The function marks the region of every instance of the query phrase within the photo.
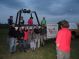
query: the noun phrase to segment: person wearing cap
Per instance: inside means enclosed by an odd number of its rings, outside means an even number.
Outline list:
[[[68,21],[64,20],[62,20],[61,23],[61,29],[58,31],[56,39],[56,45],[57,55],[57,59],[70,59],[70,54],[71,48],[70,50],[71,38],[71,31],[67,28],[69,28],[69,24]]]

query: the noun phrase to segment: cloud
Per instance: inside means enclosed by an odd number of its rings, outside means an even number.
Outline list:
[[[79,11],[78,13],[79,10],[79,6],[78,8],[79,2],[79,0],[47,0],[49,1],[43,0],[33,0],[31,1],[34,7],[41,12],[53,15],[70,15],[79,14]]]
[[[43,14],[56,15],[70,15],[79,14],[78,10],[79,12],[79,6],[78,8],[79,2],[79,0],[47,0],[49,1],[43,0],[26,0],[28,1],[24,0],[0,0],[0,4],[7,6],[7,7],[16,9],[23,8],[27,8],[36,10]]]
[[[66,13],[71,14],[78,14],[79,16],[79,11],[78,13],[79,9],[79,6],[78,8],[79,2],[79,0],[70,0],[70,1],[66,6]]]
[[[8,17],[9,16],[11,15],[16,16],[17,11],[22,8],[30,9],[37,12],[39,18],[40,18],[41,20],[44,15],[48,20],[49,18],[48,22],[50,19],[50,23],[52,21],[57,21],[59,19],[63,19],[63,18],[67,19],[71,19],[70,21],[73,21],[72,19],[74,19],[76,19],[74,18],[79,19],[79,6],[78,8],[79,4],[79,0],[0,0],[0,20],[1,18],[4,23]],[[79,22],[79,20],[74,20],[75,21],[78,22]],[[4,18],[4,22],[3,20]]]
[[[17,8],[21,8],[25,7],[25,3],[20,0],[0,0],[0,5],[3,5],[10,8],[15,8],[13,9]]]

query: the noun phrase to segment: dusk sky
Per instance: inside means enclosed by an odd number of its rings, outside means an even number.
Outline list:
[[[17,11],[23,8],[30,9],[37,12],[38,16],[41,22],[42,17],[46,17],[47,22],[49,23],[52,22],[50,23],[61,21],[59,20],[65,19],[69,21],[70,22],[75,22],[79,23],[79,0],[0,0],[0,22],[5,23],[7,23],[7,18],[8,20],[9,16],[12,16],[10,15],[14,16],[14,22],[15,20],[15,19]]]

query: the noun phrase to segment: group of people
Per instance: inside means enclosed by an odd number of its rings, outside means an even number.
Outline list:
[[[22,26],[18,27],[15,27],[15,24],[13,24],[13,18],[11,15],[9,20],[8,18],[9,30],[9,40],[10,52],[12,53],[16,52],[16,46],[18,46],[19,50],[22,51],[26,52],[28,48],[31,48],[34,52],[35,50],[35,49],[40,47],[40,45],[44,45],[44,41],[46,38],[46,21],[44,17],[43,20],[41,22],[42,25],[40,29],[38,25],[32,26],[31,30],[30,27],[31,26],[23,26],[24,22],[23,17],[21,17],[20,24]],[[33,25],[33,18],[29,17],[31,18],[28,20],[28,25]],[[45,20],[45,21],[44,22],[44,20]]]
[[[25,29],[22,29],[22,27],[19,28],[19,35],[16,35],[17,32],[16,31],[14,28],[14,27],[9,31],[10,41],[10,52],[15,52],[16,50],[16,39],[18,36],[20,47],[25,51],[27,46],[26,45],[29,40],[30,40],[30,44],[29,42],[30,48],[32,48],[32,50],[35,50],[37,46],[38,49],[40,46],[40,41],[43,45],[44,43],[43,39],[45,39],[46,35],[46,29],[45,31],[46,27],[44,27],[46,24],[45,18],[43,18],[42,23],[40,24],[42,24],[40,29],[39,30],[37,25],[36,24],[35,28],[34,28],[31,30],[30,30],[25,27]],[[68,21],[64,20],[62,20],[60,25],[61,29],[59,29],[59,30],[56,37],[56,45],[57,55],[57,59],[70,59],[70,54],[71,48],[70,50],[71,39],[71,35],[72,37],[71,32],[68,28],[69,28],[69,24]],[[32,22],[28,21],[28,23],[34,24]]]

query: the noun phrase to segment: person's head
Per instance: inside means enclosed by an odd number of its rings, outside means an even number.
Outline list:
[[[30,17],[30,19],[33,19],[33,17]]]
[[[13,19],[13,16],[10,16],[10,19]]]
[[[43,20],[45,20],[45,17],[43,17]]]
[[[28,31],[28,27],[26,27],[25,26],[24,31]]]
[[[64,20],[62,20],[61,23],[61,28],[69,28],[69,24],[68,21]]]

